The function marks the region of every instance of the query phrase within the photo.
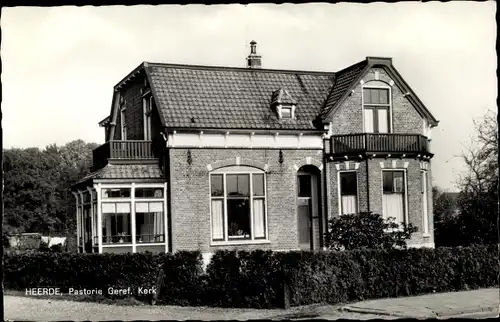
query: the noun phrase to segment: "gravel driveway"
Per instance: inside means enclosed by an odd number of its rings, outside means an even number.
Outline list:
[[[40,299],[29,297],[5,295],[4,299],[5,307],[5,320],[34,320],[38,321],[67,320],[77,321],[88,320],[166,320],[189,320],[193,319],[200,320],[238,320],[261,319],[302,319],[320,317],[313,314],[321,315],[322,319],[359,319],[382,318],[378,315],[364,314],[338,311],[330,306],[323,306],[319,305],[304,307],[298,307],[287,310],[227,309],[223,308],[201,307],[161,306],[125,306],[51,299]],[[307,311],[309,314],[300,314]]]

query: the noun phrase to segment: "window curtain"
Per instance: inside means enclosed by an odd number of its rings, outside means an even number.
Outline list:
[[[368,133],[373,133],[374,131],[374,116],[373,109],[364,109],[364,120],[365,132]]]
[[[265,217],[264,200],[262,199],[254,199],[253,202],[253,209],[254,215],[253,213],[254,225],[254,237],[257,238],[265,238]]]
[[[355,195],[343,195],[341,200],[342,206],[342,214],[356,214],[357,212],[357,196]]]
[[[398,224],[405,221],[404,214],[404,195],[400,193],[392,193],[388,194],[383,194],[383,214],[384,218],[395,217]]]
[[[211,210],[212,212],[212,229],[213,239],[224,239],[224,235],[223,231],[224,227],[223,218],[223,200],[212,200]]]
[[[153,224],[153,233],[156,234],[163,234],[163,203],[159,202],[153,202],[149,204],[149,211],[153,217],[152,219],[153,219],[151,223]]]
[[[389,132],[388,121],[388,109],[378,109],[378,132],[381,133],[387,133]]]

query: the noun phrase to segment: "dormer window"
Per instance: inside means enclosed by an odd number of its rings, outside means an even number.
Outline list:
[[[282,107],[281,110],[281,118],[284,119],[288,119],[293,118],[292,115],[292,108],[290,107]]]
[[[297,103],[286,90],[282,88],[272,93],[271,102],[271,108],[276,112],[279,119],[295,119],[295,111]]]

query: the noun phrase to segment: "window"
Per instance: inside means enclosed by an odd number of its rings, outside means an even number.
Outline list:
[[[383,217],[386,218],[391,217],[395,218],[397,223],[405,222],[405,180],[404,171],[383,171]]]
[[[365,132],[370,133],[389,133],[390,129],[390,119],[389,115],[390,105],[390,92],[389,88],[368,88],[364,87],[363,92],[364,120]]]
[[[149,96],[143,98],[143,103],[144,123],[144,140],[151,140],[151,117],[153,100],[153,96],[149,94]]]
[[[103,199],[110,198],[129,198],[130,196],[130,188],[105,188],[107,189],[102,189],[102,197]]]
[[[292,118],[292,108],[286,107],[281,109],[281,118],[284,119],[288,119]]]
[[[163,198],[163,188],[135,188],[135,198]]]
[[[131,212],[130,203],[126,202],[121,203],[102,203],[102,229],[103,243],[127,243],[131,242]]]
[[[127,136],[126,119],[126,110],[124,107],[121,111],[121,115],[120,119],[121,123],[121,139],[123,140],[127,140]]]
[[[136,222],[136,240],[140,243],[145,242],[143,243],[165,242],[164,227],[164,221],[163,202],[135,202]]]
[[[266,239],[266,220],[265,205],[266,201],[265,190],[265,179],[263,173],[232,173],[213,174],[210,176],[211,186],[211,205],[212,227],[212,239],[215,241]]]
[[[339,176],[340,180],[340,196],[341,214],[353,214],[358,213],[357,204],[357,174],[354,170],[349,172],[340,172]]]

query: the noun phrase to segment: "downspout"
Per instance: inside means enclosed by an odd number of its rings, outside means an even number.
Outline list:
[[[366,171],[366,183],[367,201],[367,211],[370,212],[370,196],[369,191],[370,193],[369,186],[369,170],[368,163],[369,159],[367,158],[365,159]]]
[[[172,244],[172,235],[173,231],[172,226],[172,198],[171,177],[171,173],[170,158],[168,146],[168,131],[164,127],[165,133],[161,133],[164,140],[164,144],[163,151],[165,152],[164,159],[164,175],[167,182],[167,209],[168,239],[168,252],[172,252],[173,249]]]
[[[330,201],[329,176],[329,166],[328,159],[325,153],[324,154],[324,172],[324,190],[325,194],[324,197],[325,201],[324,206],[324,212],[322,215],[323,219],[320,223],[324,222],[324,226],[321,227],[322,237],[320,240],[320,247],[325,247],[325,240],[324,242],[325,235],[328,231]],[[329,140],[328,143],[329,145]]]

